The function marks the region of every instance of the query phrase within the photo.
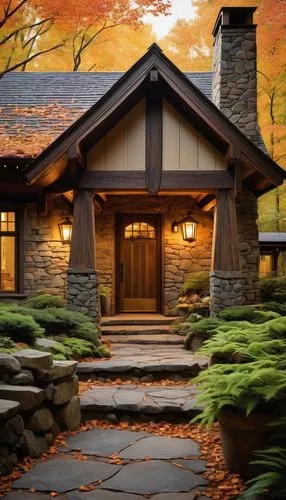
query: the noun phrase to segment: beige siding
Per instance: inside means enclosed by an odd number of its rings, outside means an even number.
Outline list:
[[[171,105],[164,101],[163,106],[163,170],[226,170],[226,162],[224,156],[221,154],[189,124]]]
[[[88,170],[106,170],[110,171],[123,170],[128,170],[139,171],[145,170],[145,102],[143,99],[139,104],[134,107],[111,131],[89,151],[87,159],[87,166]]]

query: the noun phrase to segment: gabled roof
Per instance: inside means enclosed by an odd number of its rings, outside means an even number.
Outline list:
[[[285,177],[285,172],[253,143],[235,126],[226,117],[162,52],[157,45],[153,44],[145,55],[138,61],[108,90],[106,94],[35,159],[27,169],[27,178],[30,183],[38,183],[43,187],[55,182],[64,172],[68,164],[68,158],[77,157],[84,153],[98,140],[138,102],[146,94],[146,87],[150,80],[151,70],[155,69],[161,94],[164,98],[168,100],[204,135],[221,151],[228,154],[229,161],[234,165],[234,160],[239,160],[240,164],[250,172],[251,177],[254,171],[254,191],[258,194],[266,191],[282,183]]]
[[[35,157],[69,127],[75,121],[103,97],[106,93],[119,79],[125,73],[119,72],[24,72],[12,72],[4,75],[0,82],[0,130],[1,146],[0,157]],[[212,73],[208,72],[184,73],[190,81],[195,85],[210,99],[212,90]],[[33,140],[36,133],[37,141]]]

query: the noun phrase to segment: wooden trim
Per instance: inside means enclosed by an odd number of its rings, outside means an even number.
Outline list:
[[[216,200],[215,195],[209,194],[210,195],[206,195],[199,203],[199,205],[200,209],[204,212],[207,212],[214,208],[216,204]]]
[[[232,175],[228,172],[210,170],[212,171],[162,171],[161,189],[173,191],[178,190],[195,190],[199,189],[208,190],[215,190],[220,188],[225,189],[231,188],[235,185]],[[129,189],[136,190],[146,189],[145,172],[137,171],[133,172],[127,171],[89,171],[84,174],[80,181],[79,187],[83,189],[94,189],[98,192],[113,189],[117,191]]]
[[[8,296],[12,297],[12,295],[23,295],[24,291],[24,205],[20,203],[7,202],[1,201],[0,204],[0,211],[15,211],[16,222],[15,231],[8,234],[14,235],[15,239],[15,290],[10,292],[0,290],[0,297]]]
[[[162,100],[159,92],[158,91],[158,81],[154,81],[153,84],[149,83],[148,90],[146,96],[146,128],[145,139],[146,137],[145,146],[145,172],[146,186],[149,193],[153,195],[159,191],[161,179],[162,169]]]

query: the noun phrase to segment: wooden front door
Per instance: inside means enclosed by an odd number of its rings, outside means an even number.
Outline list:
[[[161,271],[160,266],[160,255],[161,247],[160,243],[161,235],[161,221],[160,216],[156,216],[140,214],[141,215],[124,215],[118,216],[117,224],[118,232],[118,243],[117,250],[118,254],[117,265],[117,312],[159,312],[160,308]]]

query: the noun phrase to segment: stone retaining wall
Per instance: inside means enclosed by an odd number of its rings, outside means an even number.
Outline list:
[[[35,457],[45,452],[55,439],[61,430],[75,430],[79,427],[81,419],[80,402],[78,395],[78,379],[75,374],[77,362],[73,361],[53,361],[50,353],[28,349],[19,351],[11,355],[0,353],[0,422],[1,426],[0,437],[0,475],[10,473],[19,460],[26,455]]]

